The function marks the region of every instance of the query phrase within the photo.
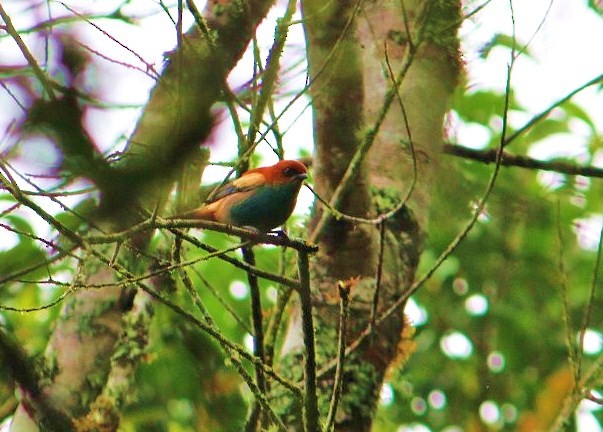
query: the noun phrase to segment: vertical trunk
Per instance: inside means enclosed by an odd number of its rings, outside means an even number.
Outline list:
[[[320,250],[313,267],[314,300],[319,363],[325,367],[335,356],[338,318],[337,283],[360,276],[360,281],[353,283],[348,341],[352,341],[369,324],[378,284],[377,313],[388,308],[413,280],[421,248],[422,233],[428,220],[429,202],[434,158],[442,141],[444,116],[460,70],[456,31],[461,21],[459,1],[434,2],[422,0],[398,2],[364,1],[323,2],[316,0],[305,0],[303,4],[313,105],[316,144],[315,171],[317,192],[328,201],[359,148],[364,152],[359,164],[354,159],[355,170],[336,209],[348,215],[370,218],[394,207],[402,201],[412,187],[410,198],[400,210],[384,221],[382,257],[379,226],[331,217],[323,230],[315,234]],[[387,369],[397,357],[406,355],[399,344],[404,324],[403,316],[400,310],[381,323],[356,350],[346,357],[342,396],[335,418],[335,429],[342,431],[370,431],[380,389]],[[286,365],[300,352],[298,319],[291,319],[282,363]],[[319,375],[321,415],[326,416],[335,373],[332,368]],[[394,74],[400,81],[398,94],[394,90],[385,55]],[[325,209],[318,204],[313,221],[319,221]],[[417,170],[415,184],[413,153],[409,144],[412,139]],[[377,283],[379,262],[382,266],[381,278]],[[407,116],[404,120],[402,105]]]

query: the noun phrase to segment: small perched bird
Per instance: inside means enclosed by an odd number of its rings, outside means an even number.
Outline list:
[[[262,232],[267,232],[283,224],[290,216],[295,206],[298,194],[303,182],[307,177],[307,167],[302,163],[295,160],[281,160],[275,165],[253,169],[246,172],[236,179],[226,184],[220,188],[212,199],[203,206],[180,216],[180,218],[209,220],[240,227],[250,227]]]

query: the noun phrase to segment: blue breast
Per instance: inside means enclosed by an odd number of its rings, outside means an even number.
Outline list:
[[[265,232],[275,228],[281,225],[287,220],[294,208],[299,189],[301,185],[300,183],[292,183],[284,185],[259,187],[251,196],[237,204],[231,210],[230,217],[233,224],[239,226],[252,226],[261,231]]]

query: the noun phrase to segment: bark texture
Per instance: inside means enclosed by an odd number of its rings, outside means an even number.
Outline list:
[[[315,308],[317,346],[319,366],[319,404],[321,415],[325,416],[333,386],[334,368],[325,368],[334,358],[338,324],[337,285],[339,281],[352,282],[350,322],[347,331],[348,341],[353,341],[370,323],[372,310],[377,304],[377,315],[390,306],[412,283],[422,247],[423,234],[428,220],[435,156],[443,142],[444,118],[461,69],[456,31],[461,21],[460,1],[344,1],[324,3],[318,0],[305,0],[303,4],[313,107],[316,147],[315,167],[317,192],[328,201],[352,162],[354,173],[336,209],[348,215],[372,218],[394,207],[412,191],[406,205],[386,220],[382,238],[378,226],[331,217],[324,229],[316,235],[320,250],[313,264],[313,301]],[[406,323],[400,309],[374,329],[359,347],[346,357],[342,396],[335,418],[335,431],[369,431],[375,414],[379,392],[388,368],[407,355],[400,337]],[[290,321],[283,363],[288,366],[301,351],[298,317]],[[314,220],[319,221],[325,208],[317,203]],[[399,80],[396,93],[391,73]],[[363,158],[353,158],[358,151],[363,152]]]

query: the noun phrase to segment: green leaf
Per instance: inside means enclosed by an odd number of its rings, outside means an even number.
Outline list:
[[[568,101],[561,105],[561,106],[566,113],[569,119],[575,118],[581,120],[588,125],[592,133],[596,134],[597,128],[590,116],[582,107],[571,101]]]
[[[567,118],[559,119],[553,119],[549,118],[538,122],[528,130],[524,137],[523,137],[528,144],[537,142],[556,134],[562,133],[566,133],[570,131]]]
[[[505,101],[505,95],[492,91],[479,90],[474,92],[469,92],[462,89],[455,93],[453,101],[453,108],[457,113],[461,119],[467,122],[475,122],[487,127],[491,119],[496,116],[502,117],[504,111]],[[509,103],[509,109],[524,111],[517,103],[511,93]]]
[[[596,13],[600,15],[601,16],[603,16],[603,3],[599,0],[588,0],[588,7]]]
[[[43,262],[47,259],[46,254],[29,238],[20,236],[21,240],[16,246],[6,251],[0,252],[0,275],[6,276]]]
[[[515,39],[511,35],[507,35],[499,33],[494,35],[492,39],[488,42],[479,50],[480,58],[486,59],[494,48],[499,47],[518,50],[524,48],[524,45]],[[533,56],[527,48],[521,52],[531,58],[533,58]]]

